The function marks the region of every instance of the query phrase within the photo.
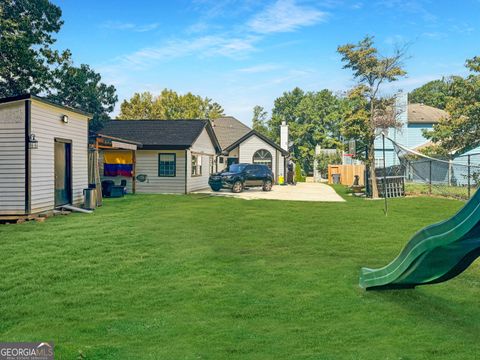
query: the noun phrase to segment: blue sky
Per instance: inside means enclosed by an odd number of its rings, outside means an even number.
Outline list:
[[[189,91],[212,98],[223,106],[227,114],[235,116],[250,125],[253,105],[261,105],[270,110],[276,97],[296,86],[306,90],[319,90],[326,88],[336,91],[346,90],[354,84],[351,73],[343,68],[336,50],[338,45],[359,40],[366,34],[374,35],[379,48],[388,54],[396,44],[409,43],[408,58],[405,62],[408,77],[386,88],[387,93],[400,89],[408,91],[428,81],[446,75],[466,73],[463,66],[466,59],[480,54],[480,0],[374,0],[364,1],[320,0],[316,1],[298,0],[245,1],[229,0],[156,1],[152,0],[123,1],[119,0],[52,0],[62,8],[65,24],[58,35],[57,48],[71,48],[76,64],[87,63],[102,74],[104,81],[116,86],[120,101],[131,96],[134,92],[147,91],[157,93],[164,88],[170,88],[182,93]]]

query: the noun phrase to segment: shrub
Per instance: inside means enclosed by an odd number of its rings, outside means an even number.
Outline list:
[[[301,167],[300,163],[297,162],[295,166],[295,182],[305,182],[305,176],[303,175],[303,171]]]

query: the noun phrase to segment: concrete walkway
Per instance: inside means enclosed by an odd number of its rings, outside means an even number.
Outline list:
[[[268,192],[264,192],[261,188],[255,188],[249,189],[237,194],[232,192],[228,189],[223,189],[219,192],[213,192],[212,190],[208,189],[196,192],[196,193],[209,194],[213,196],[227,196],[239,198],[247,200],[258,199],[283,200],[296,201],[309,201],[332,202],[341,202],[345,200],[335,192],[333,188],[325,184],[319,183],[299,183],[294,186],[290,185],[286,186],[281,186],[277,185],[273,187],[272,191]]]

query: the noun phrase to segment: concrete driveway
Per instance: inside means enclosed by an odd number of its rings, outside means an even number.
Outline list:
[[[277,185],[273,187],[272,191],[268,192],[264,192],[261,188],[254,188],[245,190],[241,193],[233,193],[228,189],[223,189],[219,192],[214,192],[210,189],[196,192],[196,193],[209,194],[212,196],[226,196],[244,199],[246,200],[261,199],[299,201],[309,201],[332,202],[341,202],[345,200],[340,196],[328,185],[320,183],[299,183],[293,187],[292,185],[282,186]]]

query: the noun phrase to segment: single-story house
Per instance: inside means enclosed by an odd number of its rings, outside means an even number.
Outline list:
[[[62,205],[71,204],[77,205],[83,203],[83,189],[88,187],[88,121],[93,116],[82,111],[56,104],[36,96],[27,94],[0,99],[0,215],[5,216],[29,215],[48,211]]]
[[[277,183],[280,176],[285,178],[288,155],[288,125],[282,123],[281,134],[281,141],[283,148],[264,135],[250,128],[235,118],[230,116],[216,119],[212,121],[212,126],[223,152],[217,157],[216,166],[218,171],[222,170],[233,163],[250,163],[267,165],[273,172]]]
[[[209,176],[215,169],[215,157],[221,151],[220,146],[211,125],[209,120],[114,120],[107,122],[103,128],[97,132],[97,136],[113,139],[122,139],[140,145],[134,151],[127,149],[101,150],[99,156],[101,180],[113,180],[118,185],[121,180],[126,180],[127,188],[139,193],[188,193],[207,188]],[[106,168],[105,163],[109,165],[118,165],[117,169]]]

